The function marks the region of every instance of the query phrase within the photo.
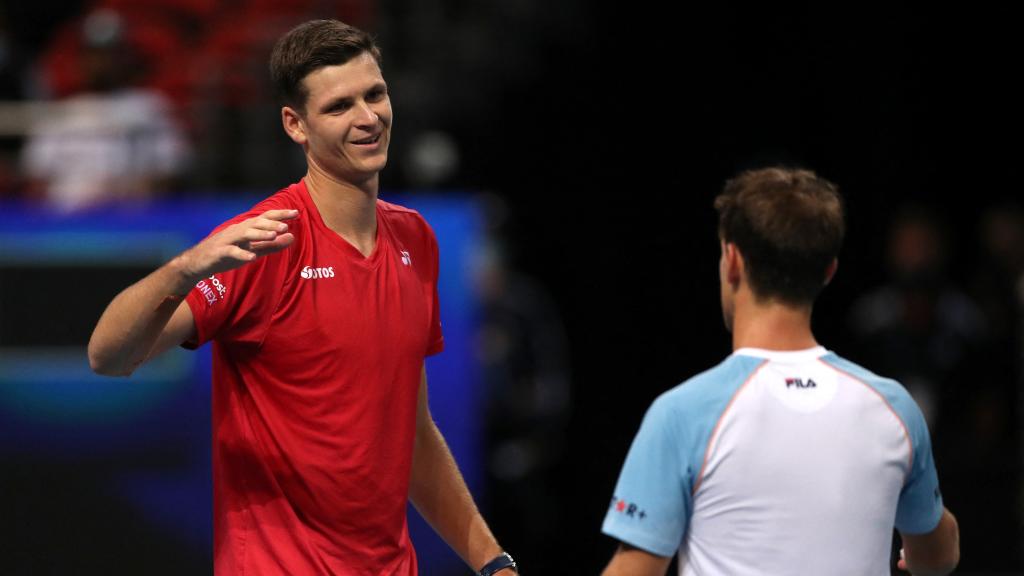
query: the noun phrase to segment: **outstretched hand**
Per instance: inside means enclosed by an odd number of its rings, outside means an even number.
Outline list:
[[[211,275],[240,267],[258,258],[286,249],[294,240],[294,235],[288,232],[288,224],[284,221],[296,218],[300,212],[293,209],[268,210],[257,216],[232,225],[209,237],[181,255],[183,265],[189,278],[196,281]]]

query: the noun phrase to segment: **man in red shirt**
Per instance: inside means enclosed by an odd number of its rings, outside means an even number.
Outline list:
[[[428,409],[424,358],[443,349],[437,293],[438,248],[432,231],[419,213],[378,200],[379,174],[386,164],[393,114],[379,63],[380,53],[368,34],[340,22],[322,19],[298,26],[278,42],[271,57],[271,73],[281,96],[283,129],[305,152],[309,168],[305,178],[217,228],[209,237],[118,295],[100,318],[89,344],[89,361],[96,373],[128,376],[141,364],[176,345],[192,348],[214,341],[213,399],[215,570],[218,574],[416,575],[418,567],[406,525],[406,503],[410,499],[424,517],[469,565],[484,574],[515,571],[515,563],[499,546],[479,512]]]

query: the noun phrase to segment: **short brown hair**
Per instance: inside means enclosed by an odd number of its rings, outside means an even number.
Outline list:
[[[298,25],[276,42],[270,58],[270,73],[273,84],[282,104],[303,112],[308,95],[303,80],[309,74],[322,67],[344,64],[364,53],[370,53],[380,65],[381,53],[373,39],[369,34],[355,27],[336,20],[314,20]]]
[[[800,305],[813,302],[824,286],[828,268],[840,251],[845,231],[843,202],[836,186],[809,170],[775,167],[748,171],[728,181],[714,204],[719,216],[719,234],[722,240],[735,244],[744,258],[748,280],[755,295],[760,298],[779,300],[786,303]]]

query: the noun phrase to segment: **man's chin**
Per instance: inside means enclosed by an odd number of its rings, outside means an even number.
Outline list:
[[[352,182],[366,182],[378,177],[386,165],[387,159],[385,158],[379,161],[368,162],[357,165],[350,165],[338,171],[338,175],[341,179]]]
[[[378,174],[386,167],[388,158],[385,154],[383,157],[369,159],[357,167],[357,171],[362,173],[365,175],[373,175]]]

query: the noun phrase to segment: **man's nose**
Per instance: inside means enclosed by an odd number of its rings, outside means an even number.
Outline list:
[[[379,116],[366,101],[361,101],[356,104],[357,112],[356,122],[360,125],[375,125],[379,118]]]

